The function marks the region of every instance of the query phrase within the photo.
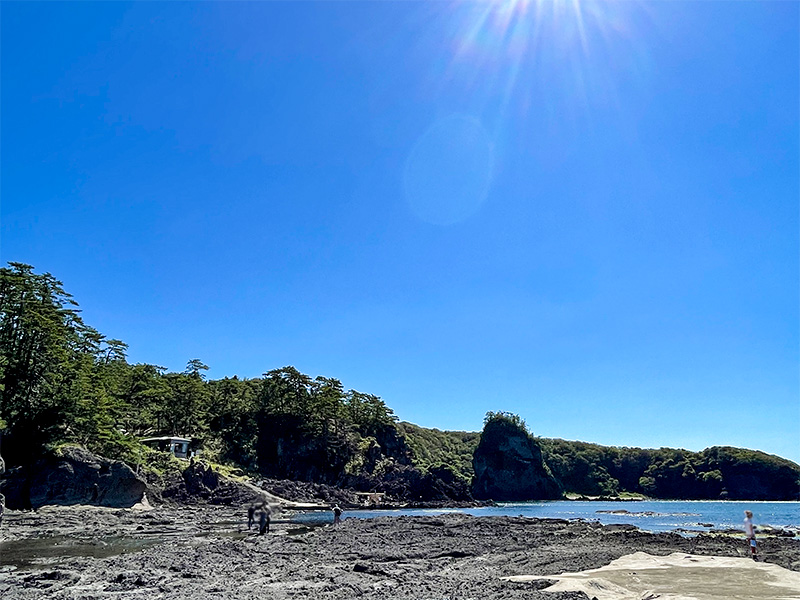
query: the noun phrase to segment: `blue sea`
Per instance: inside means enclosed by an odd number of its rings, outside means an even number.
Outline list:
[[[455,509],[354,510],[345,512],[344,518],[372,518],[388,516],[437,515],[452,513],[464,513],[476,516],[518,516],[542,518],[580,519],[607,524],[632,524],[645,531],[660,532],[677,530],[704,531],[711,529],[743,528],[744,510],[752,510],[754,525],[761,527],[790,528],[800,534],[800,502],[722,501],[638,501],[616,502],[590,501],[538,501],[534,502],[504,503],[491,507]],[[293,520],[305,523],[317,523],[333,520],[329,512],[298,514]],[[629,513],[617,514],[605,511],[624,511]]]

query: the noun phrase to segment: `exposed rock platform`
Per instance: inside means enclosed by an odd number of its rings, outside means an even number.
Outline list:
[[[596,523],[514,517],[473,517],[461,514],[419,517],[387,517],[370,520],[346,518],[340,526],[304,527],[278,517],[268,535],[260,536],[247,530],[244,507],[202,505],[195,507],[157,507],[151,510],[113,509],[90,507],[49,507],[33,512],[11,511],[0,533],[5,539],[0,545],[0,597],[11,600],[64,600],[165,598],[233,600],[307,598],[321,599],[464,600],[475,599],[588,600],[583,592],[544,592],[547,581],[509,582],[500,578],[519,575],[552,575],[601,567],[624,555],[640,551],[655,555],[683,552],[698,555],[745,557],[749,551],[743,539],[702,534],[691,539],[674,533],[648,534],[630,526],[602,526]],[[764,561],[800,572],[800,541],[783,538],[764,538],[758,546]]]

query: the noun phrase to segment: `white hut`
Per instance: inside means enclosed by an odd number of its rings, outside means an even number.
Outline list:
[[[192,440],[186,438],[165,436],[163,437],[157,437],[141,439],[142,443],[152,448],[169,452],[178,458],[190,458],[189,446]]]

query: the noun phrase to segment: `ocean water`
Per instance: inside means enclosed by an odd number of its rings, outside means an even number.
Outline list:
[[[476,516],[518,516],[542,518],[581,519],[608,524],[632,524],[645,531],[658,532],[678,530],[699,531],[709,531],[711,525],[714,529],[743,528],[744,510],[752,510],[754,525],[763,527],[790,528],[800,534],[800,502],[724,501],[640,501],[618,502],[586,501],[538,501],[534,502],[504,503],[492,507],[453,509],[354,510],[345,512],[344,518],[373,518],[385,516],[437,515],[451,513],[464,513]],[[311,512],[298,515],[292,520],[309,524],[332,521],[332,515],[326,512]],[[622,514],[603,511],[629,511]]]

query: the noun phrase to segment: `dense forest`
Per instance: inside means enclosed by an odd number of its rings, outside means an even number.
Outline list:
[[[10,466],[28,464],[64,443],[76,444],[101,455],[145,467],[155,454],[138,442],[143,436],[186,435],[207,460],[234,466],[253,475],[318,482],[432,500],[469,498],[474,456],[481,433],[440,431],[400,422],[379,396],[346,389],[338,379],[305,375],[291,366],[269,370],[260,378],[207,380],[207,366],[197,359],[189,360],[184,371],[175,373],[154,364],[129,364],[124,341],[110,339],[83,322],[76,302],[50,274],[36,274],[30,265],[11,263],[0,271],[0,429],[3,455]],[[800,498],[800,467],[789,461],[759,452],[732,448],[711,448],[698,453],[671,449],[610,448],[586,443],[536,438],[545,464],[564,491],[592,495],[613,495],[629,492],[660,498]]]

